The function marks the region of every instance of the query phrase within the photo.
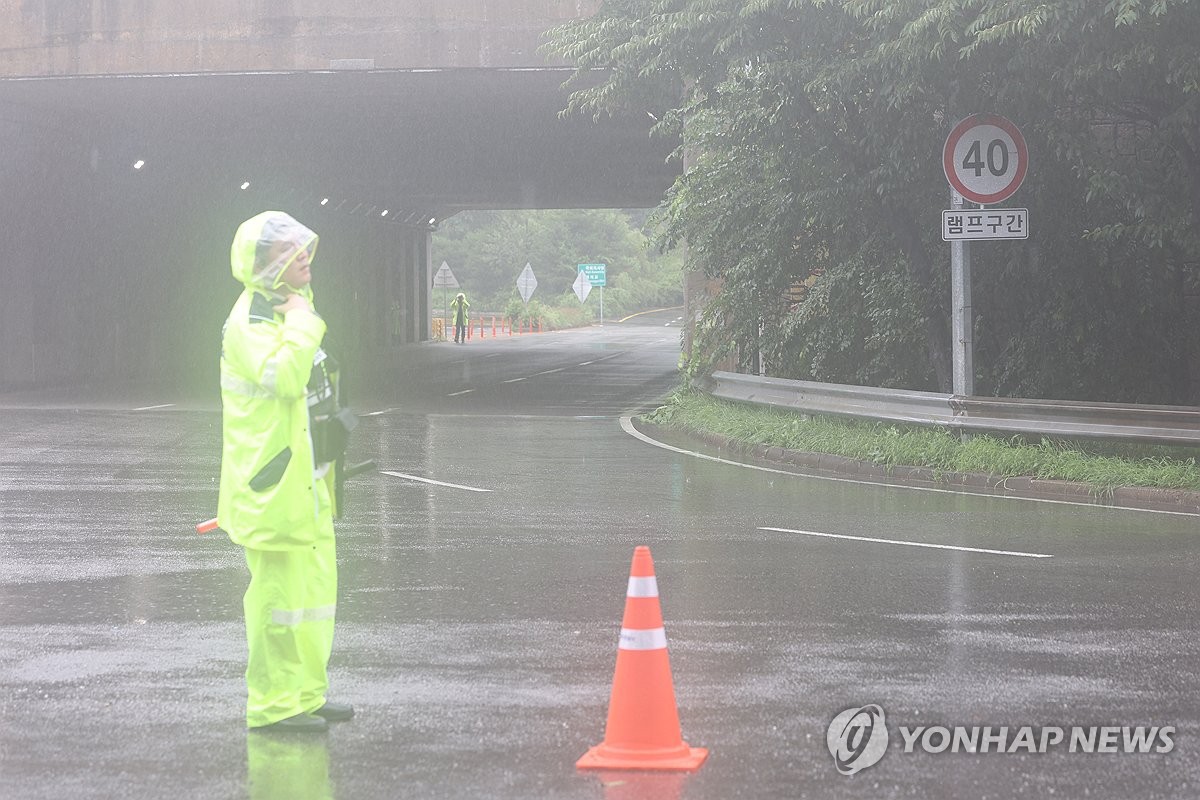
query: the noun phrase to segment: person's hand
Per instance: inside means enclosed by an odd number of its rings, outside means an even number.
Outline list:
[[[274,310],[280,314],[286,315],[289,311],[297,309],[311,310],[309,303],[302,295],[293,293],[288,295],[286,299],[282,304],[274,306]]]

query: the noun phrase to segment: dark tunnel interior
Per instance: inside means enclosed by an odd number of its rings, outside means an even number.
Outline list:
[[[229,274],[228,247],[239,222],[265,209],[285,210],[321,235],[313,282],[319,311],[330,320],[330,347],[359,375],[387,348],[429,338],[429,235],[437,220],[470,208],[646,207],[657,203],[675,175],[674,143],[648,137],[649,120],[601,120],[560,117],[565,101],[561,70],[451,71],[158,76],[0,80],[0,214],[4,220],[0,277],[0,390],[140,380],[187,391],[211,390],[217,379],[220,326],[240,288]]]

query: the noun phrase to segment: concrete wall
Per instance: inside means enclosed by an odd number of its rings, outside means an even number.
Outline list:
[[[81,373],[82,364],[100,370],[112,367],[112,354],[135,330],[101,311],[114,305],[116,297],[146,285],[132,270],[117,276],[102,268],[112,241],[98,234],[95,223],[102,223],[100,210],[93,205],[101,195],[88,137],[24,112],[0,117],[0,220],[0,375],[27,382],[48,382]]]
[[[536,52],[540,33],[566,20],[593,15],[601,3],[597,0],[0,0],[0,76],[29,76],[263,70],[325,70],[345,59],[378,69],[465,68],[502,68],[546,65],[546,60]]]

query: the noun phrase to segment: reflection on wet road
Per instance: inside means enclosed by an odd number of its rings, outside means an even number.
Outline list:
[[[222,535],[193,533],[215,506],[220,424],[215,398],[162,397],[148,389],[124,396],[0,398],[0,775],[4,797],[570,798],[1013,797],[1188,797],[1199,793],[1196,590],[1200,551],[1194,519],[857,485],[759,472],[652,447],[622,431],[619,416],[655,403],[675,382],[679,331],[645,320],[590,330],[411,348],[355,389],[360,420],[351,460],[375,459],[383,472],[356,480],[339,530],[340,598],[332,675],[334,697],[354,703],[360,714],[314,742],[248,735],[243,729],[242,555]],[[640,543],[653,548],[685,739],[712,752],[694,775],[579,774],[573,762],[602,736],[631,552]],[[824,738],[835,713],[877,702],[894,725],[1176,725],[1176,747],[1169,755],[904,753],[898,733],[882,762],[849,779],[836,772]],[[978,550],[1042,554],[1050,558],[1011,557]]]

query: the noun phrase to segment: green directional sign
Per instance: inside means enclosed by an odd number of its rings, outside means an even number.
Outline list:
[[[602,287],[606,285],[606,264],[600,263],[598,264],[579,264],[577,269],[581,272],[585,273],[592,287]]]

